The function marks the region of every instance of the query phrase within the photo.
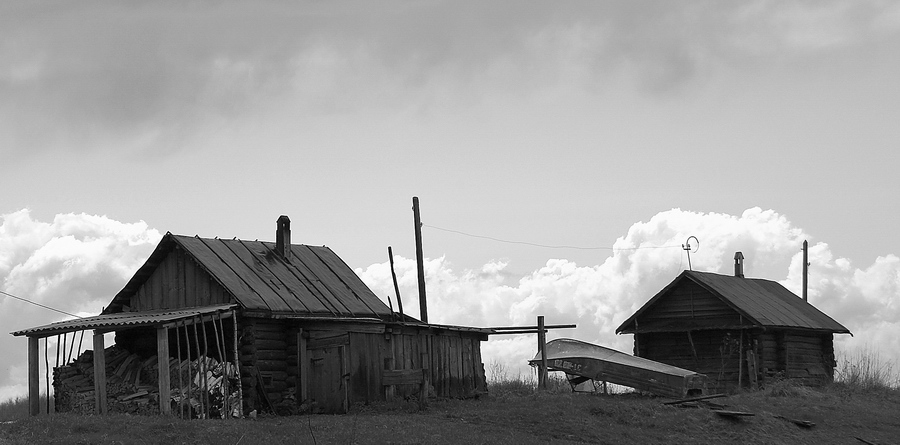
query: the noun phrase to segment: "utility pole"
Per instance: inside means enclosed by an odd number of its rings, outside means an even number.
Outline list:
[[[422,226],[419,208],[419,202],[418,197],[413,197],[414,229],[415,227],[416,257],[417,263],[418,283],[421,322],[428,323],[427,307],[424,266],[423,252],[421,228]]]

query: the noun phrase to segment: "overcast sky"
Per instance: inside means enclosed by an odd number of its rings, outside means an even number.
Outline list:
[[[777,280],[799,293],[800,242],[811,241],[811,301],[854,332],[856,337],[838,336],[840,346],[869,346],[900,360],[900,236],[895,226],[900,217],[900,146],[900,3],[891,1],[493,2],[27,2],[0,2],[0,216],[0,290],[71,312],[94,314],[122,287],[165,233],[272,240],[278,215],[291,216],[294,242],[330,246],[383,297],[393,294],[385,264],[389,244],[398,256],[405,307],[415,307],[411,197],[420,196],[433,322],[498,326],[530,322],[541,313],[552,323],[579,323],[577,331],[556,333],[630,350],[630,336],[613,336],[616,326],[688,265],[680,244],[694,234],[702,246],[692,257],[694,269],[730,273],[734,250],[745,252],[748,276]],[[61,319],[62,315],[0,296],[0,352],[10,359],[0,371],[0,398],[23,393],[25,342],[4,333]],[[526,337],[486,343],[486,358],[518,362],[531,354],[533,339]],[[442,229],[498,239],[572,248],[552,249],[467,236]]]

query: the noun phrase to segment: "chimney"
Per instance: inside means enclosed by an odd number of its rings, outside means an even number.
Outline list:
[[[734,268],[734,277],[744,278],[743,263],[744,257],[741,251],[737,251],[734,256],[735,263]]]
[[[288,262],[290,262],[291,237],[290,230],[290,219],[285,215],[281,215],[277,220],[276,245],[276,253],[283,259]]]

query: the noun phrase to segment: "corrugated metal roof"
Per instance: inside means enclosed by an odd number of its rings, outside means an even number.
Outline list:
[[[690,279],[705,288],[731,306],[739,313],[758,326],[767,327],[778,327],[817,330],[838,333],[851,333],[845,327],[778,283],[770,280],[745,278],[705,272],[685,271],[651,299],[619,327],[616,331],[634,330],[628,326],[633,325],[634,319],[650,307],[683,279]]]
[[[373,317],[381,319],[390,318],[391,311],[329,247],[292,244],[290,259],[286,261],[275,253],[275,243],[235,239],[229,240],[182,236],[168,233],[146,263],[116,297],[104,313],[112,313],[122,309],[165,257],[175,246],[179,246],[235,298],[244,309],[338,317]]]
[[[104,329],[127,328],[156,325],[187,318],[211,314],[230,310],[237,305],[215,305],[200,307],[188,308],[173,310],[160,310],[137,312],[123,312],[111,314],[104,314],[53,323],[46,325],[13,332],[10,334],[18,336],[42,337],[70,332],[92,329]]]

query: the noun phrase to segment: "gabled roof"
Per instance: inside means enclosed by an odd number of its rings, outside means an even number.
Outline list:
[[[275,253],[275,243],[269,242],[192,237],[167,233],[147,261],[104,310],[103,314],[120,312],[172,250],[179,247],[219,284],[233,296],[242,309],[271,314],[296,314],[327,317],[363,317],[385,319],[390,317],[391,311],[329,247],[291,244],[289,262]]]
[[[802,329],[824,331],[835,333],[851,333],[845,327],[778,283],[770,280],[745,278],[705,272],[685,271],[642,306],[639,310],[619,326],[615,332],[633,331],[634,320],[650,308],[672,289],[685,280],[693,281],[717,297],[756,326]]]

